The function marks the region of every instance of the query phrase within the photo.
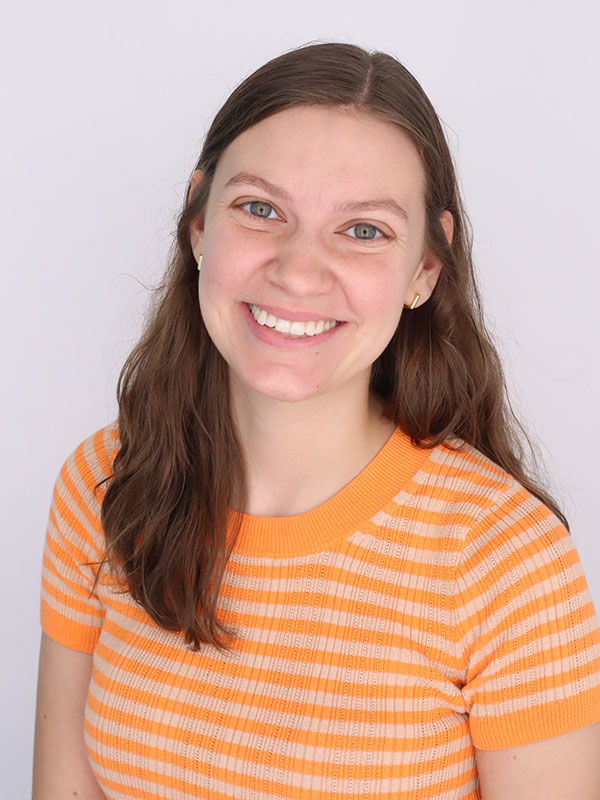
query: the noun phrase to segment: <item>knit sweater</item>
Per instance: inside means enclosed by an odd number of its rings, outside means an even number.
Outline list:
[[[84,735],[92,768],[108,800],[168,798],[172,800],[333,800],[473,800],[480,797],[474,748],[493,749],[516,746],[559,735],[600,720],[600,631],[578,554],[567,531],[545,506],[490,460],[460,441],[423,451],[398,429],[364,470],[332,497],[312,510],[290,517],[269,518],[245,515],[241,533],[227,566],[219,597],[219,617],[238,634],[231,651],[224,654],[207,644],[195,653],[185,645],[182,634],[162,629],[102,571],[96,590],[91,591],[105,544],[99,519],[103,488],[94,495],[94,484],[111,473],[111,463],[119,447],[116,421],[84,440],[65,461],[57,478],[49,518],[43,562],[41,617],[44,632],[62,645],[93,654],[93,672],[86,704]]]

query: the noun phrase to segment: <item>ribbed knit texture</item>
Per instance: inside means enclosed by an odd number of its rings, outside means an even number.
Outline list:
[[[56,481],[44,553],[41,613],[44,632],[63,645],[95,654],[86,710],[85,736],[92,767],[108,799],[299,800],[451,800],[480,798],[474,748],[505,748],[552,737],[600,720],[600,631],[580,561],[569,535],[550,511],[501,469],[466,444],[458,453],[444,446],[422,451],[397,429],[371,463],[343,489],[316,509],[288,518],[245,517],[241,536],[228,564],[219,602],[220,617],[239,632],[232,652],[224,656],[208,644],[195,654],[185,646],[182,635],[160,629],[127,593],[116,593],[104,572],[95,593],[90,596],[96,568],[105,548],[99,517],[103,491],[93,494],[94,483],[111,472],[111,461],[119,447],[116,421],[86,439],[65,462]]]

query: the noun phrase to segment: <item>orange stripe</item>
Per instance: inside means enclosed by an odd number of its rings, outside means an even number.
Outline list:
[[[533,679],[519,681],[519,696],[524,697],[538,693],[544,690],[554,692],[578,681],[581,676],[581,668],[583,664],[595,672],[600,672],[600,657],[587,658],[583,663],[579,663],[571,669],[558,673],[548,673]],[[486,690],[485,685],[477,690],[477,703],[478,707],[489,706],[496,706],[492,713],[501,713],[502,703],[510,697],[511,687],[504,686],[497,690]],[[600,689],[600,675],[596,680]],[[512,687],[513,692],[517,687]]]
[[[426,508],[420,508],[417,506],[409,506],[391,501],[389,505],[386,509],[387,513],[407,522],[419,522],[425,525],[441,526],[460,525],[469,525],[475,523],[475,516],[466,512],[458,512],[438,511]],[[429,545],[424,549],[431,549],[431,537],[424,536],[422,540]],[[378,526],[372,524],[373,528],[377,529]]]
[[[107,617],[104,624],[105,630],[125,645],[149,654],[156,654],[156,643],[148,636],[142,635],[139,631],[131,632],[117,623],[114,619]],[[360,670],[380,670],[384,660],[380,658],[366,658],[363,653],[353,655],[345,649],[338,655],[334,652],[328,653],[330,663],[335,663],[339,659],[346,668]],[[277,646],[277,656],[293,663],[299,659],[308,663],[314,660],[314,647],[303,648],[282,643]],[[390,633],[385,636],[385,646],[395,649],[413,651],[419,657],[419,651],[413,640],[409,637]],[[249,654],[263,653],[265,645],[246,639],[241,642],[236,642],[233,648]],[[360,630],[360,642],[375,645],[382,642],[381,631]],[[177,661],[182,658],[182,650],[162,642],[161,647],[161,657]],[[426,656],[432,660],[438,654],[440,662],[448,662],[448,654],[434,648],[428,648]],[[328,623],[326,632],[332,639],[334,630],[338,631],[337,639],[343,643],[342,628]],[[214,663],[216,671],[223,668],[222,659],[217,657],[212,659],[206,655],[207,663]],[[404,667],[411,675],[414,668],[416,674],[420,674],[424,666],[406,664]],[[271,679],[275,679],[281,673],[268,670],[266,674]],[[252,670],[247,676],[251,678],[264,674]],[[308,630],[305,635],[309,638],[315,633]],[[279,624],[279,630],[285,630],[285,624]],[[270,626],[270,630],[276,630],[276,626]],[[156,625],[149,622],[149,627]]]
[[[42,577],[42,587],[47,596],[55,600],[58,605],[62,605],[66,610],[69,609],[73,611],[77,614],[81,614],[98,616],[98,612],[95,609],[89,602],[89,592],[83,591],[81,600],[67,592],[62,591],[59,584],[55,584],[47,577]],[[81,588],[76,591],[81,592]]]
[[[104,695],[101,703],[91,692],[88,698],[88,707],[102,719],[107,720],[109,726],[114,722],[132,729],[146,732],[151,736],[171,738],[176,742],[181,727],[153,720],[147,716],[136,714],[131,707],[119,709],[115,717],[115,707],[107,704],[107,699]],[[449,744],[459,741],[467,735],[468,725],[466,721],[448,729],[431,734],[420,734],[415,737],[403,735],[402,740],[403,749],[410,751],[423,751],[439,742],[440,737]],[[217,724],[225,728],[251,734],[256,733],[257,721],[232,714],[227,714],[206,710],[202,715],[202,724]],[[317,747],[326,747],[331,745],[332,732],[319,732],[315,730],[307,730],[297,727],[294,731],[294,742],[298,745],[311,745]],[[378,752],[396,752],[398,748],[398,737],[378,736],[374,734],[372,739],[356,739],[355,749],[366,752],[370,750],[372,743],[376,743]],[[281,726],[260,721],[261,730],[266,737],[275,738]],[[182,717],[187,720],[192,719],[200,721],[200,717],[192,712],[189,703],[182,704],[183,710]],[[87,722],[90,731],[99,742],[106,736],[105,731]],[[383,722],[378,719],[379,715],[368,715],[369,722],[373,724],[398,724],[390,722],[390,713]],[[130,752],[136,752],[135,741],[130,739]],[[412,724],[402,719],[402,726]],[[451,716],[455,712],[448,711],[445,716]],[[125,694],[121,696],[131,699],[131,695]],[[436,720],[440,721],[444,718],[439,716]],[[167,709],[159,708],[162,713]]]
[[[96,642],[100,634],[101,627],[94,628],[81,624],[72,618],[60,615],[42,599],[40,609],[40,615],[42,628],[47,635],[59,643],[72,649],[92,653]]]
[[[476,486],[489,489],[502,490],[506,490],[510,483],[504,478],[502,472],[497,480],[474,471],[470,472],[465,471],[464,465],[456,466],[447,463],[442,463],[429,460],[421,469],[432,475],[444,477],[451,479],[459,479],[464,483],[470,483]],[[419,487],[418,482],[414,486]]]
[[[336,782],[372,778],[374,788],[367,800],[408,800],[415,791],[381,791],[380,781],[414,781],[422,798],[449,798],[476,777],[468,724],[479,746],[510,746],[518,736],[556,735],[600,718],[600,688],[582,692],[585,682],[600,681],[600,634],[576,550],[552,513],[496,466],[469,448],[458,453],[442,446],[418,462],[418,472],[384,506],[390,525],[364,521],[358,528],[370,538],[341,539],[321,555],[275,560],[234,555],[228,564],[219,602],[221,620],[243,629],[227,657],[204,645],[198,654],[185,648],[182,635],[164,636],[142,608],[102,583],[97,588],[101,603],[87,599],[94,571],[81,565],[102,558],[101,502],[107,483],[94,495],[95,483],[109,475],[119,443],[116,420],[81,442],[58,475],[49,521],[42,579],[41,618],[45,630],[64,645],[97,653],[88,706],[95,719],[85,721],[91,757],[107,796],[117,791],[136,800],[167,790],[197,796],[200,783],[213,798],[230,798],[232,793],[254,792],[258,800],[279,796],[303,799],[307,785],[290,787],[291,780],[327,777],[319,796],[330,797]],[[527,707],[532,698],[565,693],[574,695],[540,709]],[[184,748],[204,745],[214,761],[198,765]],[[527,706],[517,714],[501,714],[511,700]],[[393,764],[374,767],[378,754],[397,755]],[[395,726],[413,733],[400,739],[388,733]],[[468,721],[464,702],[472,701],[477,713]],[[232,791],[215,792],[213,782],[220,781]],[[372,491],[386,477],[373,472]],[[312,747],[325,752],[320,762],[310,755]],[[101,622],[106,634],[98,641],[101,628],[80,621]],[[169,745],[156,747],[156,737],[164,737]],[[257,778],[268,766],[272,779]],[[274,645],[259,641],[264,630]],[[447,777],[453,766],[464,773]],[[103,780],[103,769],[115,774]],[[479,797],[474,786],[468,797]]]
[[[492,718],[471,715],[470,720],[471,735],[476,747],[484,749],[499,749],[523,745],[539,739],[548,738],[595,723],[600,720],[600,685],[590,689],[582,691],[568,703],[558,700],[544,704],[543,711],[537,706],[523,709],[518,712],[501,714],[496,711]],[[543,725],[543,735],[539,735]]]
[[[415,504],[421,501],[423,497],[443,503],[449,503],[459,505],[472,505],[484,510],[490,507],[490,500],[488,496],[480,491],[471,491],[428,483],[415,483],[415,488],[419,490],[417,496],[411,496],[411,499]],[[443,512],[449,516],[455,514],[461,515],[464,512],[457,512],[448,511]],[[408,494],[404,491],[404,495]]]
[[[243,759],[249,764],[269,766],[272,771],[281,770],[319,777],[334,775],[339,780],[363,780],[369,776],[370,764],[362,770],[360,765],[295,759],[272,752],[269,747],[255,748],[237,746],[229,756],[235,758],[237,750],[244,753]],[[206,764],[179,753],[174,761],[172,752],[143,743],[148,760],[167,765],[175,763],[181,769],[203,778],[209,777],[214,781],[222,781],[241,787],[247,784],[247,776],[238,771]],[[414,764],[410,761],[404,764],[378,765],[377,772],[379,780],[407,778],[416,774],[425,775],[468,759],[469,755],[467,747],[453,756],[433,759],[419,764],[423,769],[416,773]],[[179,779],[152,769],[145,768],[136,764],[135,769],[137,776],[156,785],[191,793],[194,787],[197,792],[197,784],[189,780]],[[128,772],[132,765],[123,764],[124,758],[110,759],[102,752],[96,753],[92,750],[89,756],[104,769],[119,772],[125,766]],[[123,753],[131,752],[129,742],[123,737],[110,736],[110,748]],[[303,789],[284,782],[285,797],[301,797]],[[273,780],[261,781],[261,791],[275,793],[279,784]],[[456,780],[461,784],[466,777],[463,773]]]
[[[212,683],[166,673],[157,678],[157,683],[192,692],[200,696],[210,697],[219,695],[226,691],[230,702],[253,708],[263,708],[270,697],[266,694],[255,694],[250,700],[245,689],[238,690],[221,688],[217,690]],[[168,711],[185,714],[185,704],[178,700],[159,698],[153,698],[153,694],[115,679],[108,680],[98,669],[97,684],[117,697],[132,699],[135,695],[136,701]],[[418,691],[416,685],[394,685],[371,686],[367,692],[363,686],[361,691],[351,684],[344,684],[344,694],[349,697],[364,699],[365,703],[371,703],[380,698],[389,700],[393,696],[397,701],[427,696],[425,687],[420,687]],[[302,683],[302,693],[307,696],[311,693],[321,692],[334,694],[334,690],[339,691],[339,680],[332,689],[326,679],[313,678]],[[412,714],[408,711],[402,711],[402,720],[404,724],[412,724],[434,720],[450,712],[441,713],[438,708],[429,712],[419,711]],[[317,701],[311,702],[307,700],[305,704],[321,719],[339,720],[336,710]],[[268,677],[267,670],[252,669],[247,668],[239,679],[258,680]],[[364,721],[366,710],[359,708],[345,710],[349,720],[356,722]],[[373,717],[376,722],[389,724],[389,711],[382,711]],[[456,699],[445,695],[440,689],[436,693],[444,702],[455,703]],[[419,675],[418,671],[409,672],[404,664],[399,667],[407,675]],[[97,653],[105,653],[100,641],[97,646]],[[121,659],[126,663],[130,663],[131,659]],[[132,670],[129,675],[136,675]],[[215,670],[215,677],[220,674]],[[294,689],[299,687],[292,685]]]
[[[539,640],[544,637],[563,632],[568,633],[575,623],[590,621],[591,625],[595,623],[595,609],[590,601],[576,608],[570,607],[566,613],[550,621],[535,623],[535,627],[520,634],[515,633],[494,651],[493,658],[503,657]],[[533,601],[527,604],[522,609],[516,609],[512,614],[508,614],[496,627],[478,638],[478,651],[487,649],[487,644],[498,636],[498,628],[507,629],[534,616],[535,611],[539,609],[542,597],[539,602]],[[471,671],[477,673],[482,669],[482,665],[491,659],[490,655],[483,655],[481,661],[473,664]],[[562,637],[561,642],[564,651],[573,647],[570,638]],[[528,662],[536,661],[537,656],[531,650],[527,657]],[[594,629],[600,634],[599,630],[594,624]],[[531,610],[531,614],[526,613],[527,609]],[[545,595],[550,598],[552,593]]]

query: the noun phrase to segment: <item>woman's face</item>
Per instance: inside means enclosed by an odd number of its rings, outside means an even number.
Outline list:
[[[371,367],[393,336],[404,308],[419,292],[421,305],[432,293],[441,265],[425,251],[424,171],[415,146],[397,126],[364,113],[320,106],[299,106],[279,112],[243,132],[225,150],[217,166],[203,219],[197,219],[190,229],[195,256],[203,255],[198,287],[201,312],[210,337],[230,367],[232,378],[241,388],[290,403],[338,391],[368,392]],[[451,239],[451,217],[447,211],[442,221]],[[194,173],[193,187],[202,175]]]

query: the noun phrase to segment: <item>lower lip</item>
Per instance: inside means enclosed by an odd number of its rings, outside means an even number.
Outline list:
[[[342,322],[329,330],[316,335],[299,338],[287,336],[265,325],[259,325],[254,318],[250,311],[247,303],[241,303],[242,313],[251,331],[257,339],[267,344],[282,348],[293,349],[301,349],[313,347],[324,343],[343,327],[346,323]]]

